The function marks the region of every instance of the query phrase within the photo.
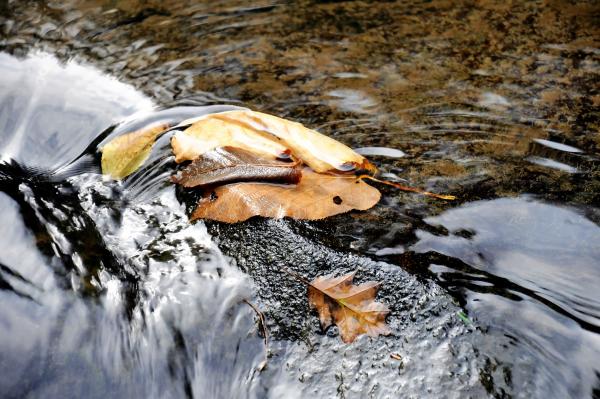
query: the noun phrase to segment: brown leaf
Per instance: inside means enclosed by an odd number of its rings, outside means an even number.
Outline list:
[[[144,162],[148,157],[156,138],[170,126],[160,123],[147,126],[139,130],[122,135],[115,138],[101,148],[102,155],[101,164],[103,174],[107,174],[116,179],[121,179],[136,171]]]
[[[172,181],[186,187],[199,187],[203,186],[245,181],[265,181],[292,184],[299,183],[301,176],[301,169],[297,162],[283,162],[263,157],[253,152],[233,147],[219,147],[201,155],[188,166],[177,176],[172,177]]]
[[[305,167],[302,172],[302,178],[299,184],[292,186],[279,185],[267,183],[238,183],[217,187],[208,197],[201,200],[192,215],[190,220],[201,219],[208,219],[231,223],[241,222],[253,216],[260,216],[274,218],[290,217],[296,219],[315,220],[342,213],[355,209],[364,210],[371,208],[379,201],[381,194],[376,188],[370,186],[355,176],[340,176],[316,173]]]
[[[263,113],[246,110],[236,110],[207,115],[195,120],[193,124],[183,132],[176,133],[172,141],[173,151],[177,162],[194,159],[201,154],[214,148],[225,146],[233,146],[276,157],[291,153],[317,172],[358,170],[362,169],[375,172],[376,168],[365,158],[343,144],[331,138],[305,127],[301,124]]]
[[[308,297],[310,305],[318,311],[321,325],[324,330],[333,324],[338,326],[342,340],[347,343],[352,342],[359,334],[366,334],[370,336],[387,335],[390,331],[384,320],[389,312],[388,306],[374,301],[380,283],[374,282],[368,282],[358,285],[351,284],[356,271],[340,277],[318,277],[310,283],[308,290]]]

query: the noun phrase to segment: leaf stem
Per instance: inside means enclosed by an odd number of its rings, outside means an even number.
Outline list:
[[[416,188],[385,180],[381,180],[369,175],[359,175],[358,178],[361,179],[369,179],[374,181],[380,183],[394,187],[401,190],[406,191],[418,193],[423,195],[445,200],[455,200],[457,196],[449,195],[445,195],[433,193]]]

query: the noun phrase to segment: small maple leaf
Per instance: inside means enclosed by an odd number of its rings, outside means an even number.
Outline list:
[[[358,285],[351,284],[356,271],[339,277],[319,277],[311,282],[308,288],[308,297],[310,305],[318,311],[322,328],[325,329],[334,323],[338,326],[342,340],[346,343],[351,343],[359,334],[366,334],[370,336],[387,335],[391,331],[385,323],[385,319],[390,310],[386,305],[375,301],[375,297],[380,285],[378,282],[368,282]]]

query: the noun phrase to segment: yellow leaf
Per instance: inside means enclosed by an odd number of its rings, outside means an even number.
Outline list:
[[[102,156],[101,163],[102,169],[102,173],[110,175],[113,179],[121,179],[136,171],[145,161],[149,155],[156,138],[170,126],[161,123],[147,126],[137,131],[132,132],[116,137],[101,148]]]
[[[285,146],[251,129],[239,124],[221,120],[214,117],[215,113],[199,119],[183,132],[178,132],[173,136],[171,143],[176,162],[178,163],[189,160],[193,160],[203,154],[216,148],[229,146],[239,148],[272,158],[288,157],[290,152]]]
[[[296,158],[301,160],[317,172],[363,170],[375,172],[376,168],[365,158],[340,142],[305,127],[301,124],[263,113],[246,110],[237,110],[207,115],[195,121],[188,129],[175,135],[172,141],[173,150],[175,154],[177,162],[194,159],[201,154],[216,147],[231,146],[277,157],[290,153]]]
[[[253,216],[260,216],[274,218],[290,217],[295,219],[316,220],[352,210],[365,210],[371,208],[379,201],[381,194],[376,188],[370,186],[357,177],[353,176],[340,176],[316,173],[307,168],[303,168],[301,181],[296,185],[281,185],[265,183],[238,183],[221,186],[214,189],[211,193],[201,200],[192,215],[190,220],[201,219],[208,219],[231,223],[241,222]]]

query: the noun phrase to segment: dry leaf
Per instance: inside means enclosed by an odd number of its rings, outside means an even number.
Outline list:
[[[278,157],[291,151],[296,158],[301,160],[317,172],[363,170],[375,172],[376,168],[365,158],[340,142],[305,127],[301,124],[266,114],[247,110],[236,110],[207,115],[196,120],[188,129],[175,135],[172,141],[173,149],[177,162],[194,159],[199,155],[211,149],[228,145]]]
[[[101,164],[103,174],[107,174],[116,179],[121,179],[136,171],[144,162],[148,157],[155,141],[158,136],[169,127],[165,124],[153,124],[136,131],[119,136],[115,138],[101,148],[102,155]]]
[[[358,169],[365,169],[374,170],[373,166],[363,157],[350,148],[339,142],[314,130],[308,129],[301,124],[263,113],[246,110],[237,110],[214,114],[214,117],[233,122],[241,123],[258,131],[266,133],[280,139],[295,155],[301,159],[316,172],[325,172],[334,170],[347,171]]]
[[[265,158],[255,153],[243,149],[232,147],[220,147],[200,155],[177,176],[173,177],[172,181],[186,187],[195,187],[245,181],[265,181],[292,184],[298,183],[302,175],[298,162],[286,162]]]
[[[177,132],[172,138],[171,143],[176,162],[180,163],[187,160],[193,160],[205,153],[216,148],[228,146],[240,148],[273,158],[285,158],[289,157],[290,150],[282,144],[250,128],[237,124],[215,118],[213,113],[200,118],[184,131]]]
[[[342,213],[355,209],[364,210],[371,208],[379,201],[381,194],[376,188],[370,186],[355,176],[339,176],[316,173],[305,167],[302,172],[302,178],[299,184],[292,186],[279,185],[266,183],[236,183],[218,187],[208,196],[200,201],[190,220],[201,219],[208,219],[231,223],[241,222],[253,216],[260,216],[274,218],[290,217],[296,219],[315,220]]]
[[[391,332],[385,323],[385,319],[389,311],[386,305],[374,301],[380,284],[376,282],[368,282],[358,285],[353,285],[352,281],[356,271],[340,277],[318,277],[310,283],[308,290],[308,297],[310,305],[318,311],[321,325],[324,330],[333,324],[338,326],[342,340],[347,343],[352,342],[359,334],[367,334],[371,336],[386,335]]]

